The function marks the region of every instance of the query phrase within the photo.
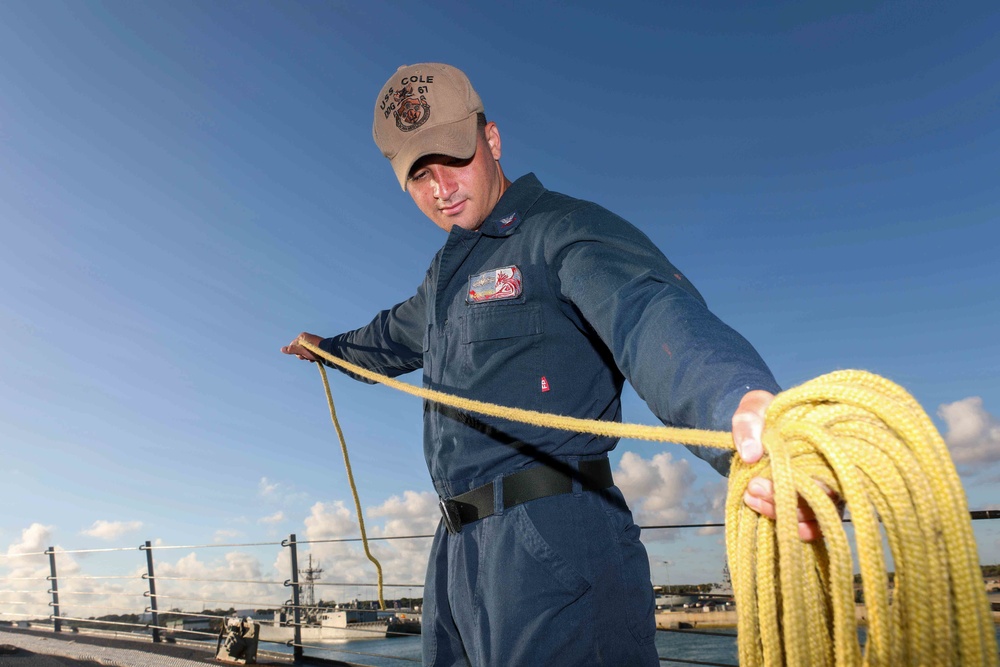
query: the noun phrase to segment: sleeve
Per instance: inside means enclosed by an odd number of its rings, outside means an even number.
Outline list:
[[[427,280],[425,280],[415,295],[391,308],[381,312],[366,326],[321,341],[319,347],[328,353],[375,372],[394,377],[421,368],[423,364],[423,352],[426,327],[426,302]],[[350,373],[345,373],[358,380],[370,382]]]
[[[554,226],[551,248],[546,246],[547,259],[556,271],[559,293],[580,312],[611,352],[619,369],[662,422],[673,426],[731,431],[731,417],[743,394],[755,388],[777,393],[779,388],[766,364],[749,342],[709,311],[702,296],[642,232],[621,218],[596,205],[585,203]],[[689,447],[693,453],[707,461],[722,474],[727,474],[732,453],[704,447]]]

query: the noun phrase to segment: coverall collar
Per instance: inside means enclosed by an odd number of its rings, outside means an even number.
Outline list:
[[[509,236],[520,224],[531,207],[546,190],[532,172],[519,178],[509,186],[482,225],[479,230],[483,235],[493,237],[502,237]]]

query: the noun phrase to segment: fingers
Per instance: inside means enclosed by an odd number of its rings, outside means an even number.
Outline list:
[[[753,510],[770,519],[776,520],[776,512],[774,502],[774,491],[773,482],[768,479],[759,477],[751,480],[743,497],[744,503]],[[812,510],[800,497],[797,509],[798,535],[804,541],[812,541],[822,536],[822,532]]]
[[[761,390],[754,390],[745,394],[735,412],[732,421],[732,432],[734,445],[745,463],[752,464],[760,460],[763,455],[763,448],[761,441],[764,424],[764,418],[767,408],[774,399],[774,395],[769,392]]]
[[[301,344],[307,342],[317,347],[322,339],[318,336],[305,332],[303,332],[287,345],[280,348],[280,350],[283,354],[294,355],[299,359],[308,361],[312,363],[318,361],[318,357]]]
[[[774,504],[774,496],[773,483],[769,479],[757,477],[751,480],[747,487],[743,497],[744,503],[752,509],[765,516],[773,520],[776,519],[776,512]]]
[[[822,532],[817,521],[813,520],[802,522],[798,523],[798,534],[800,539],[806,542],[810,542],[815,540],[822,536]]]

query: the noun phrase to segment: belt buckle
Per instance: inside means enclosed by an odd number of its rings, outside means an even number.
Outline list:
[[[459,512],[458,504],[454,500],[446,499],[439,499],[439,508],[442,514],[444,523],[448,533],[454,535],[460,533],[462,528],[461,518]]]

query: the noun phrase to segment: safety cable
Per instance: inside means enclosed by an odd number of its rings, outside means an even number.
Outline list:
[[[871,664],[1000,665],[990,608],[986,598],[966,497],[945,443],[920,405],[900,386],[866,371],[846,370],[824,375],[779,394],[767,409],[762,442],[766,456],[751,466],[734,455],[729,479],[726,514],[726,540],[738,614],[738,642],[740,665],[852,665]],[[538,426],[627,438],[734,449],[730,433],[588,420],[495,405],[414,386],[367,370],[331,355],[306,341],[297,343],[347,372],[427,400],[468,411]],[[831,492],[851,509],[869,631],[863,657],[858,641],[851,552],[841,520],[841,505],[831,498]],[[748,483],[757,476],[774,480],[777,521],[767,520],[742,502]],[[813,510],[824,536],[806,543],[798,537],[798,496]],[[890,591],[883,543],[883,531],[895,564],[894,589]],[[328,381],[320,365],[331,406]]]

